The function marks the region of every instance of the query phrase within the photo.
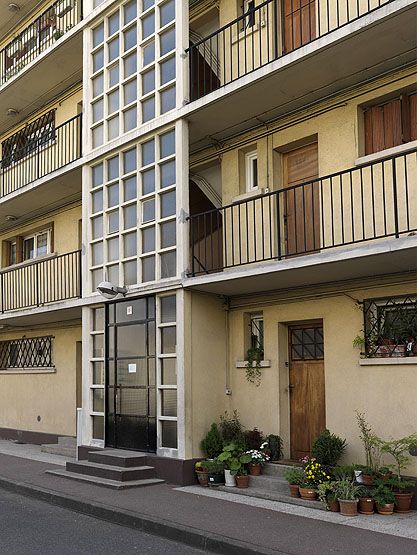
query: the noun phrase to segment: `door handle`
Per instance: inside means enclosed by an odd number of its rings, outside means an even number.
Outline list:
[[[289,390],[291,390],[295,388],[295,385],[293,384],[289,384],[288,387]]]

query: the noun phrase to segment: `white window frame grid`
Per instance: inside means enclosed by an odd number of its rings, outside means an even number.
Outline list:
[[[257,148],[245,154],[245,174],[246,192],[256,191],[259,187],[258,180],[258,175],[255,183],[254,174],[254,162],[258,160]]]
[[[262,329],[264,334],[264,320],[263,313],[252,313],[254,314],[250,314],[250,336],[252,336],[252,335],[256,336],[259,344],[264,348],[264,337],[262,337],[262,342],[261,339],[261,334],[259,331],[259,322],[262,322]],[[250,337],[250,348],[251,346],[252,338]]]
[[[154,96],[155,108],[154,117],[147,119],[146,123],[176,108],[176,75],[166,83],[162,83],[161,64],[173,57],[176,72],[176,45],[166,53],[161,55],[160,45],[161,35],[172,30],[175,38],[175,18],[164,26],[160,27],[160,7],[173,0],[161,0],[156,2],[141,13],[138,12],[137,17],[124,24],[124,7],[131,2],[122,3],[115,11],[110,13],[97,25],[91,29],[90,40],[90,94],[89,127],[91,131],[91,144],[93,149],[98,147],[138,127],[144,123],[142,115],[143,103]],[[142,76],[153,69],[155,73],[155,85],[152,91],[142,94]],[[155,20],[154,32],[142,40],[142,21],[153,13]],[[124,100],[124,86],[136,79],[136,99],[125,105]],[[124,60],[135,53],[137,58],[137,70],[128,76],[124,78]],[[172,87],[174,96],[174,106],[162,113],[162,94]],[[124,33],[136,26],[136,44],[126,51],[124,49]],[[136,105],[136,125],[126,130],[124,124],[124,114]],[[143,66],[143,48],[154,42],[155,51],[154,60],[147,65]],[[108,95],[116,91],[119,95],[119,108],[112,112],[108,112]],[[109,69],[116,66],[117,63],[119,67],[119,79],[116,85],[109,86]],[[110,61],[108,45],[116,38],[119,42],[119,55]],[[103,78],[103,90],[99,95],[93,96],[93,80],[101,74]],[[113,34],[109,34],[109,18],[119,12],[119,28]],[[103,66],[93,72],[93,56],[103,48]],[[93,32],[103,24],[104,28],[104,39],[94,47],[93,40]],[[93,121],[93,105],[101,100],[103,104],[102,118]],[[114,117],[118,117],[118,133],[113,137],[109,137],[109,123]],[[95,144],[93,136],[94,130],[102,126],[102,142]],[[174,10],[176,5],[174,0]]]
[[[176,159],[176,146],[173,153],[161,159],[161,151],[160,147],[161,137],[167,133],[173,132],[175,137],[175,126],[165,129],[141,142],[113,153],[91,167],[90,177],[91,181],[93,168],[103,164],[103,184],[90,188],[89,199],[89,226],[91,235],[89,245],[89,264],[91,283],[91,291],[94,292],[93,272],[103,269],[103,273],[98,281],[109,278],[112,267],[118,266],[118,285],[125,285],[125,276],[124,272],[125,264],[136,261],[136,282],[127,284],[132,286],[144,283],[149,284],[165,279],[169,279],[177,275],[177,261],[176,259],[174,275],[166,278],[162,278],[162,255],[175,251],[177,259],[177,240],[176,207],[172,215],[162,217],[161,210],[162,196],[167,193],[175,192],[177,201],[177,194],[176,179],[173,185],[161,187],[161,166]],[[162,225],[171,222],[175,223],[176,238],[174,246],[162,247],[162,236],[161,229]],[[127,201],[123,200],[123,181],[136,176],[137,193],[135,198]],[[142,166],[142,145],[152,140],[155,140],[155,157],[152,163]],[[155,231],[155,246],[153,251],[143,252],[142,231],[153,227]],[[155,172],[155,190],[143,195],[143,172],[153,168]],[[129,256],[124,256],[124,236],[136,231],[136,254]],[[124,174],[123,167],[124,154],[136,148],[136,169]],[[143,260],[154,256],[154,267],[155,275],[153,280],[143,281]],[[136,224],[132,227],[124,229],[124,209],[131,206],[136,206]],[[117,179],[107,180],[107,162],[116,156],[120,157],[118,161],[119,167]],[[153,220],[143,222],[143,203],[154,199],[155,207],[155,216]],[[119,259],[109,260],[108,253],[108,241],[117,237],[119,241]],[[109,207],[108,200],[108,188],[117,183],[119,188],[119,204]],[[108,215],[118,211],[119,221],[119,228],[117,232],[108,233]],[[92,238],[93,220],[98,217],[102,217],[103,235],[99,238]],[[102,242],[103,255],[102,264],[93,265],[93,246]],[[103,203],[102,210],[94,213],[92,204],[93,194],[102,190]]]
[[[104,445],[104,438],[95,438],[94,436],[93,417],[103,417],[103,429],[105,433],[105,404],[104,407],[104,411],[93,411],[94,407],[93,400],[94,390],[103,390],[103,394],[105,398],[105,383],[99,384],[94,383],[93,363],[100,362],[104,365],[105,359],[105,329],[104,313],[103,316],[103,329],[94,329],[95,325],[95,320],[94,318],[95,310],[100,309],[104,309],[104,305],[92,307],[90,311],[90,345],[89,374],[89,412],[91,427],[91,444]],[[94,336],[100,336],[101,334],[103,338],[103,356],[98,357],[94,355]],[[105,375],[104,377],[104,383],[105,381]]]
[[[49,228],[38,232],[22,237],[23,261],[36,260],[34,259],[40,258],[49,254],[51,254],[51,229]],[[47,249],[46,253],[38,255],[37,253],[38,247],[38,237],[47,234]],[[25,242],[31,239],[34,239],[34,257],[25,258]],[[16,244],[16,241],[13,242]]]
[[[179,402],[178,397],[178,362],[177,358],[178,346],[178,328],[177,324],[178,318],[178,297],[174,290],[165,294],[156,296],[156,329],[157,331],[156,338],[157,390],[157,448],[158,454],[165,456],[177,458],[178,454],[178,445],[180,440],[179,436],[178,421]],[[176,422],[177,426],[177,448],[164,447],[162,444],[162,422]],[[177,375],[177,381],[176,385],[162,385],[162,361],[167,359],[173,359],[176,361]],[[162,399],[163,391],[177,391],[177,416],[162,416]],[[176,349],[175,353],[169,353],[163,354],[162,350],[161,329],[175,327],[176,331]],[[161,299],[165,297],[175,297],[176,301],[176,316],[175,321],[169,322],[162,322],[162,316]]]

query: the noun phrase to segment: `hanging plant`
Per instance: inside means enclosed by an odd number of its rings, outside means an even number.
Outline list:
[[[262,348],[258,347],[255,347],[248,349],[246,359],[246,377],[247,381],[254,384],[258,387],[260,385],[262,376],[261,369],[261,364],[260,364],[263,359],[264,353]]]

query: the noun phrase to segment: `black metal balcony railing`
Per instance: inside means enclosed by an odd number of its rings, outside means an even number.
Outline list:
[[[295,50],[344,26],[394,0],[294,0],[282,2],[278,0],[267,0],[201,40],[191,44],[188,49],[190,70],[190,101],[195,100]]]
[[[23,265],[0,272],[1,302],[0,308],[2,313],[18,309],[41,306],[51,303],[81,297],[81,250],[72,252]]]
[[[191,275],[222,271],[226,268],[308,254],[323,250],[391,237],[398,237],[417,231],[417,150],[383,159],[373,163],[355,167],[308,182],[282,189],[206,212],[190,216],[191,260]]]
[[[81,20],[82,16],[81,4],[80,0],[58,0],[53,4],[2,49],[0,51],[0,85],[6,82],[16,75],[28,64],[58,40]]]
[[[1,171],[0,178],[0,197],[5,196],[34,181],[82,157],[82,113],[74,117],[44,134],[24,147],[17,150],[11,155],[4,157],[0,162]]]
[[[53,367],[52,356],[52,348],[53,336],[38,337],[15,339],[0,342],[0,370],[34,368],[49,368]]]

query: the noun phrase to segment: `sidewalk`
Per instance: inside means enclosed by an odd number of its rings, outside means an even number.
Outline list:
[[[387,517],[378,516],[346,518],[336,514],[264,500],[244,498],[230,493],[214,491],[196,486],[181,488],[166,484],[122,491],[115,491],[46,474],[44,470],[61,468],[55,464],[23,457],[23,452],[28,446],[13,445],[6,455],[0,442],[0,487],[39,499],[116,523],[127,525],[212,552],[243,555],[257,553],[266,554],[289,553],[309,554],[344,553],[400,553],[407,555],[417,553],[417,513]]]

